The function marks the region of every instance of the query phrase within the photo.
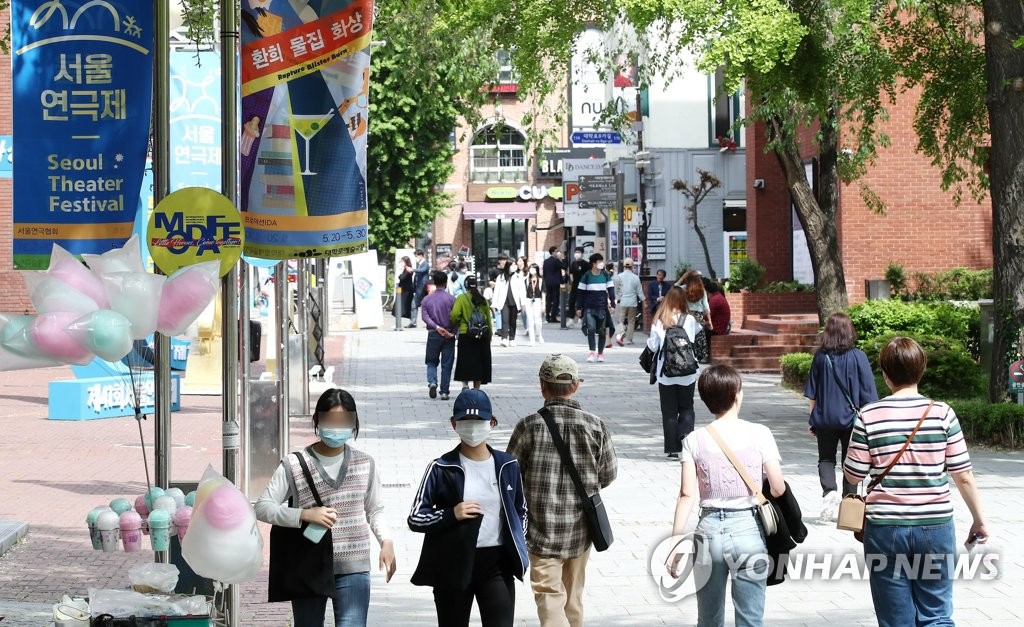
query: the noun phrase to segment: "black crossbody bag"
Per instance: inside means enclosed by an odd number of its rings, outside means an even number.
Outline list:
[[[592,495],[588,495],[566,444],[559,433],[550,410],[545,407],[539,411],[547,426],[564,465],[572,480],[583,510],[591,541],[596,551],[600,552],[608,549],[614,540],[606,509],[599,492]]]
[[[270,534],[270,554],[268,592],[269,603],[321,596],[333,597],[335,590],[332,529],[328,529],[318,543],[313,543],[302,534],[309,523],[304,523],[298,528],[272,526]],[[318,506],[323,507],[323,503],[314,483],[306,462],[301,453],[296,453],[306,481]]]

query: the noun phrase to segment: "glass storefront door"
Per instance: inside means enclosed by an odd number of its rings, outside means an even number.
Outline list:
[[[528,220],[524,219],[490,219],[486,220],[475,220],[473,228],[473,252],[476,262],[478,273],[488,272],[492,269],[496,268],[498,256],[503,253],[511,258],[529,254],[528,245]]]

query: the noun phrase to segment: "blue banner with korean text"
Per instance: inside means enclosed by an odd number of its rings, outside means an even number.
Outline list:
[[[151,111],[153,80],[153,3],[134,0],[14,0],[11,4],[11,30],[13,42],[13,139],[19,158],[14,164],[14,265],[16,269],[42,269],[48,266],[51,245],[55,242],[74,254],[100,254],[123,244],[131,235],[146,163]]]
[[[170,192],[187,187],[206,187],[220,192],[222,188],[221,112],[220,55],[215,51],[180,50],[171,52],[170,61],[169,121],[170,125]]]

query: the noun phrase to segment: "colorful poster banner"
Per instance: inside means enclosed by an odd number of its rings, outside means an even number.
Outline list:
[[[372,0],[324,0],[316,5],[283,0],[246,0],[242,6],[242,107],[240,136],[241,208],[246,232],[245,255],[269,259],[349,255],[367,250],[366,148],[370,55],[373,9]]]
[[[169,120],[170,124],[170,192],[189,187],[205,187],[220,192],[222,187],[220,54],[214,51],[183,50],[171,52],[170,68]]]
[[[123,0],[13,0],[11,7],[11,31],[13,39],[13,89],[14,141],[20,157],[14,165],[14,265],[16,269],[46,269],[53,242],[76,254],[99,254],[122,245],[131,235],[145,165],[151,116],[153,59],[153,3]]]

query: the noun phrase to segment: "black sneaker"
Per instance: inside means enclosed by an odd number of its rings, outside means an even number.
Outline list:
[[[440,400],[444,401],[448,401],[450,397],[449,394],[445,393],[442,393],[440,396]]]
[[[677,461],[681,458],[680,457],[679,453],[670,453],[667,455],[667,459],[671,461]]]
[[[434,400],[437,396],[437,385],[435,384],[429,384],[429,397]]]

